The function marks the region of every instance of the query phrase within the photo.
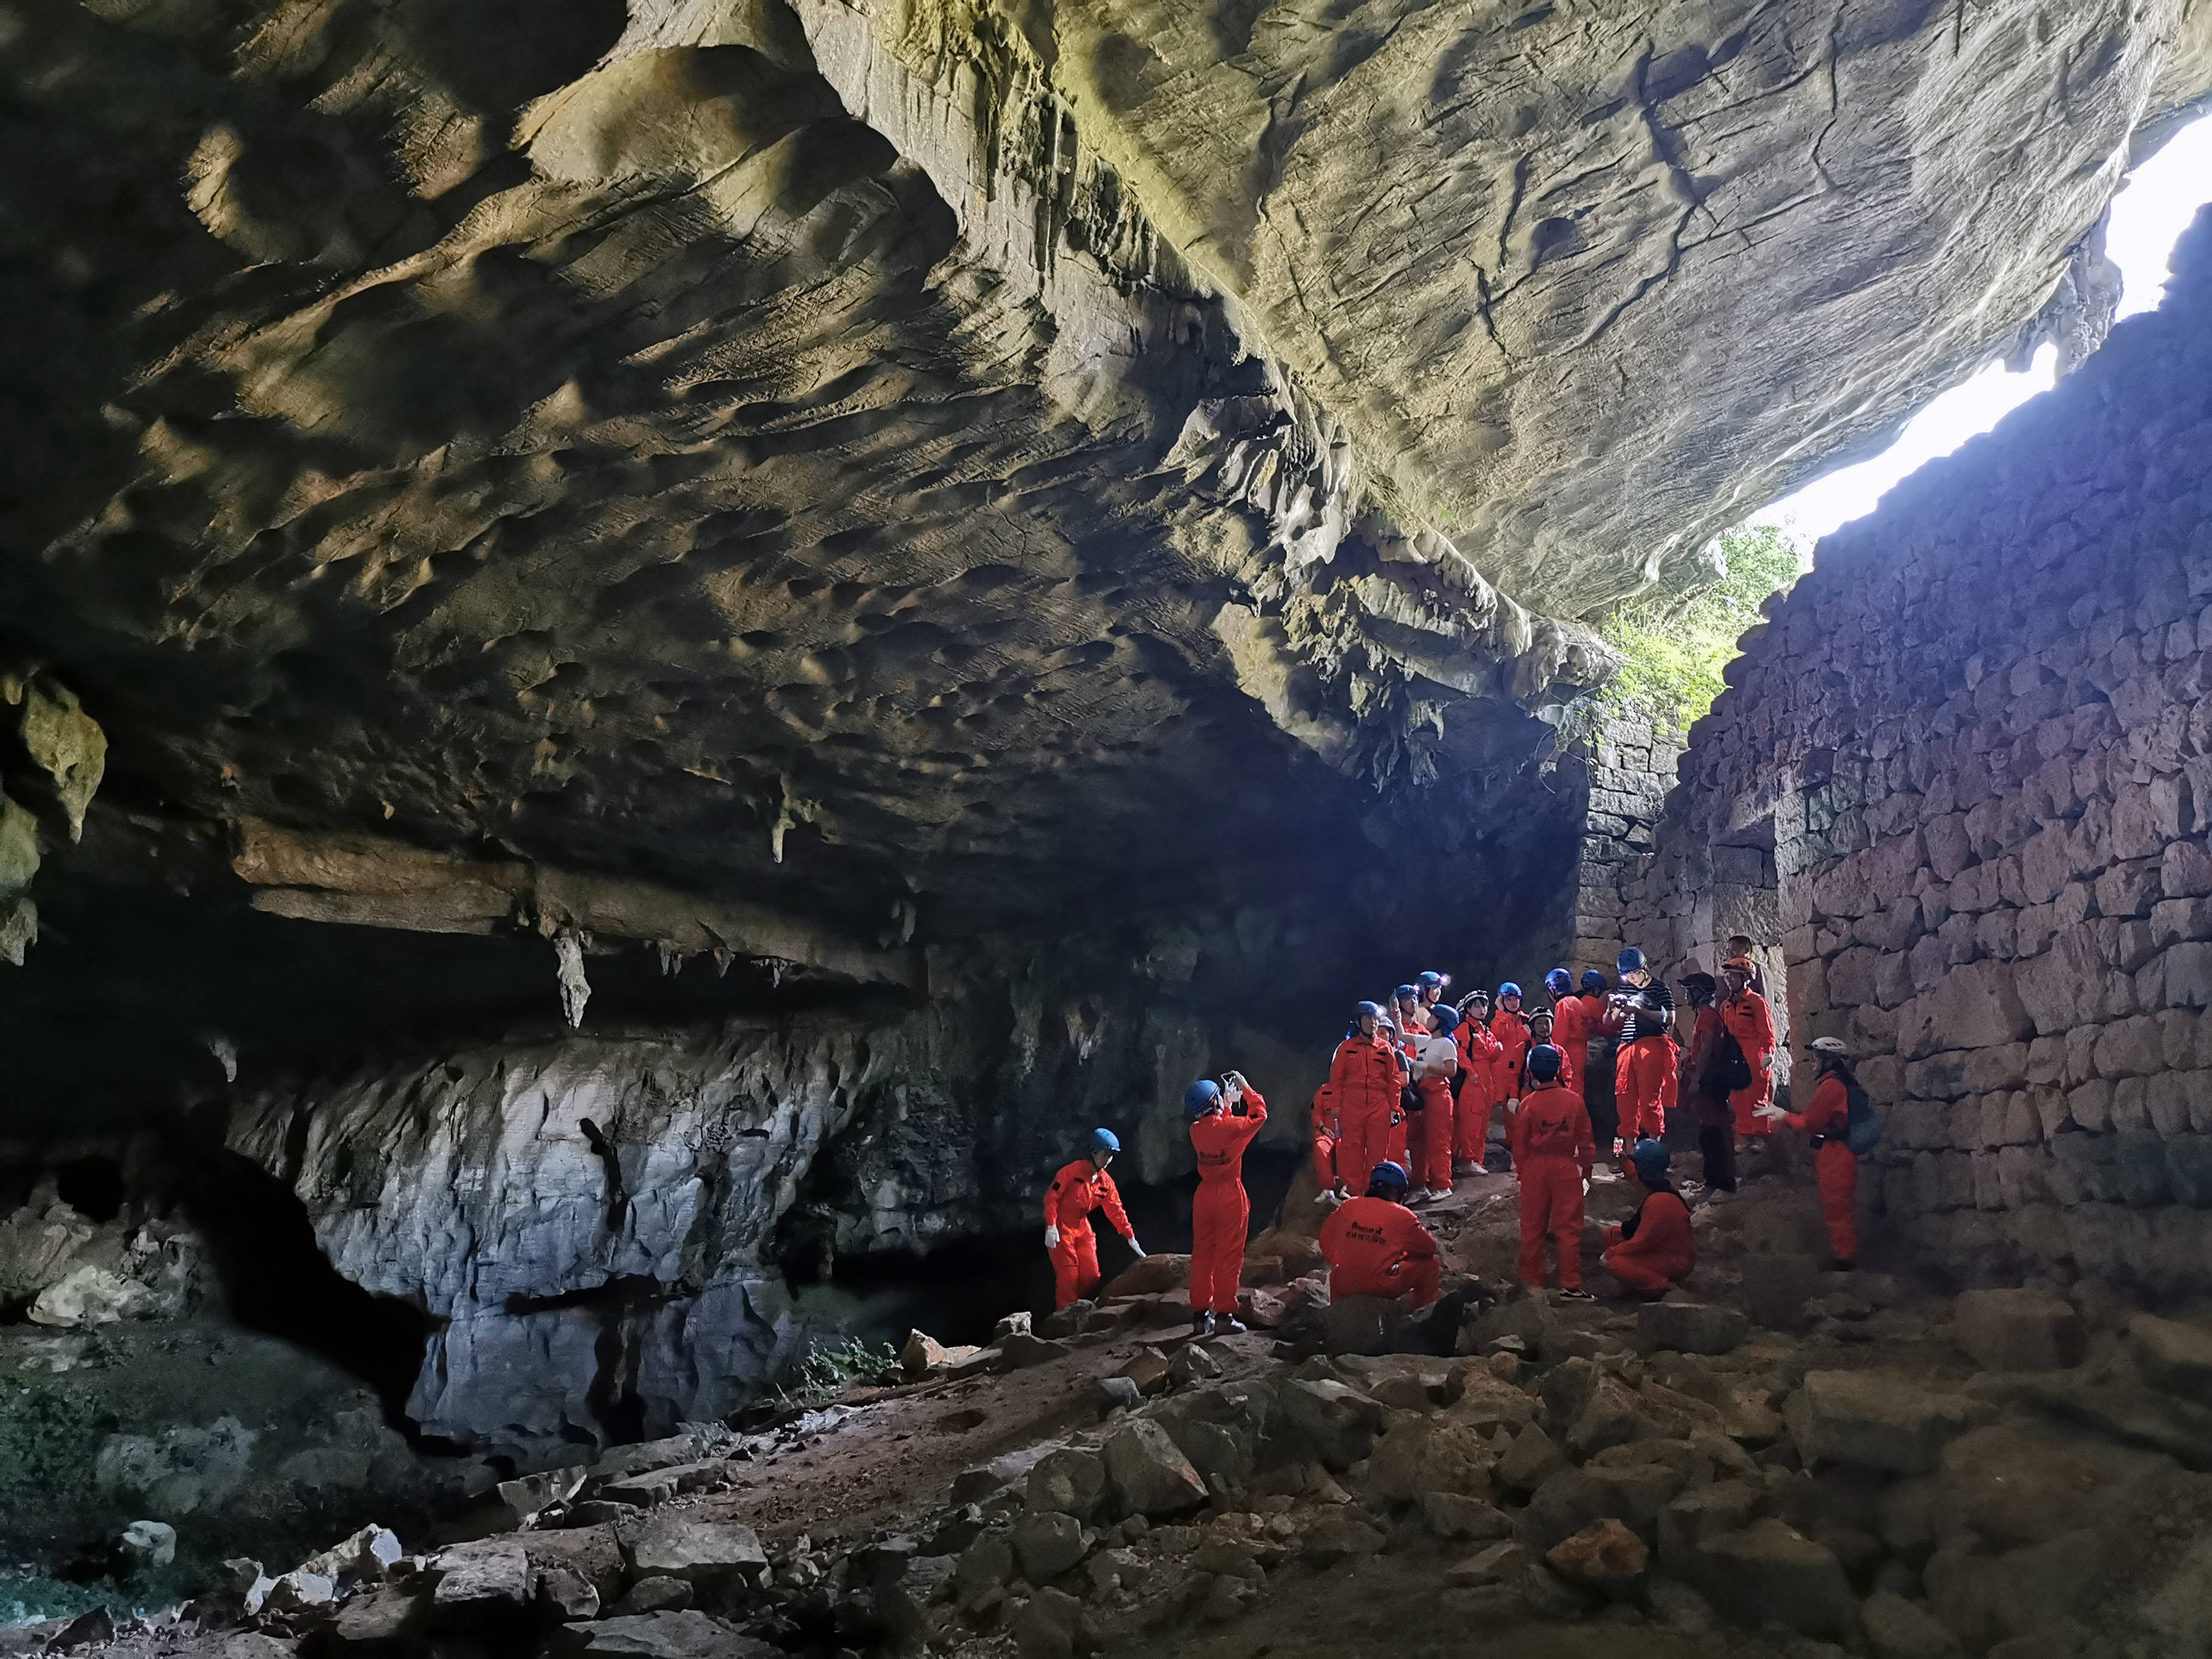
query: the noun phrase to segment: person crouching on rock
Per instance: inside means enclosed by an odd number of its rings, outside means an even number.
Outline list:
[[[1139,1259],[1146,1255],[1135,1237],[1115,1186],[1106,1169],[1121,1148],[1117,1136],[1101,1127],[1092,1131],[1089,1154],[1064,1166],[1054,1176],[1044,1197],[1045,1242],[1054,1270],[1055,1310],[1064,1310],[1095,1290],[1101,1279],[1096,1236],[1088,1217],[1094,1209],[1103,1209],[1111,1224]]]
[[[1847,1062],[1847,1049],[1841,1039],[1820,1036],[1809,1044],[1818,1070],[1818,1081],[1810,1103],[1802,1114],[1790,1114],[1777,1104],[1765,1103],[1754,1109],[1759,1117],[1811,1133],[1821,1207],[1833,1251],[1831,1271],[1850,1271],[1856,1265],[1857,1238],[1855,1201],[1858,1163],[1848,1143],[1850,1086],[1856,1081]]]
[[[1561,1056],[1548,1043],[1530,1049],[1525,1066],[1533,1087],[1521,1100],[1510,1125],[1510,1149],[1519,1184],[1520,1275],[1531,1291],[1540,1294],[1545,1283],[1544,1244],[1547,1234],[1555,1243],[1563,1300],[1589,1301],[1595,1298],[1581,1288],[1581,1251],[1586,1185],[1595,1156],[1587,1111],[1579,1095],[1558,1085]]]
[[[1267,1121],[1266,1102],[1237,1072],[1229,1071],[1218,1085],[1210,1079],[1193,1083],[1184,1095],[1190,1136],[1196,1154],[1199,1183],[1194,1200],[1189,1294],[1195,1336],[1243,1332],[1246,1328],[1237,1318],[1239,1287],[1249,1220],[1249,1206],[1241,1175],[1244,1152]]]
[[[1334,1211],[1321,1230],[1318,1245],[1330,1268],[1330,1291],[1332,1302],[1354,1296],[1405,1297],[1415,1311],[1436,1302],[1441,1285],[1441,1262],[1437,1242],[1403,1201],[1409,1188],[1407,1172],[1395,1163],[1383,1162],[1370,1170],[1366,1195],[1349,1200]]]
[[[1370,1170],[1385,1160],[1402,1086],[1399,1054],[1382,1033],[1382,1009],[1372,1001],[1358,1004],[1352,1024],[1333,1057],[1328,1085],[1334,1090],[1340,1133],[1334,1156],[1340,1188],[1347,1190],[1358,1172]]]
[[[1667,1181],[1671,1153],[1662,1142],[1644,1139],[1632,1150],[1627,1171],[1632,1188],[1643,1194],[1638,1208],[1625,1223],[1604,1228],[1602,1264],[1629,1291],[1652,1300],[1659,1297],[1694,1268],[1694,1240],[1688,1206]]]

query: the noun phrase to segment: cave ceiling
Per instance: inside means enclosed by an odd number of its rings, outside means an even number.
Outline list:
[[[88,710],[109,744],[92,830],[72,843],[65,803],[18,754],[7,785],[39,811],[50,879],[228,891],[279,916],[446,933],[570,927],[911,987],[900,950],[967,930],[1065,923],[1070,904],[1189,898],[1220,862],[1310,872],[1416,822],[1477,839],[1515,816],[1513,781],[1609,661],[1576,620],[1640,587],[1689,582],[1711,534],[1893,425],[1936,388],[2048,326],[2138,134],[2212,88],[2212,7],[2199,0],[1971,4],[1489,4],[775,0],[59,0],[10,13],[0,121],[7,479],[0,511],[0,667]]]

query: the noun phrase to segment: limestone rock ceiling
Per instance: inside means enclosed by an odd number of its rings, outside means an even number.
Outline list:
[[[841,0],[107,0],[24,13],[6,60],[9,491],[0,620],[12,656],[71,687],[112,738],[111,792],[194,818],[368,831],[450,850],[803,901],[870,945],[920,891],[949,927],[1054,911],[1071,894],[1173,893],[1229,803],[1250,860],[1337,857],[1382,779],[1457,787],[1387,812],[1459,815],[1541,747],[1537,712],[1602,678],[1602,651],[1541,610],[1574,613],[1644,579],[1797,470],[1874,431],[2033,313],[2113,184],[2127,137],[2206,27],[2177,0],[2070,9],[1440,7],[845,6]]]

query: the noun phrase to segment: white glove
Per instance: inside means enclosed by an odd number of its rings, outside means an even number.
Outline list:
[[[1785,1118],[1788,1115],[1784,1109],[1772,1103],[1765,1103],[1753,1108],[1753,1115],[1763,1119],[1776,1120]]]
[[[1587,1199],[1590,1186],[1590,1179],[1586,1176],[1582,1179],[1582,1188],[1583,1194]]]
[[[1055,1224],[1048,1224],[1045,1230],[1045,1241],[1048,1249],[1056,1249],[1060,1242],[1060,1233]]]
[[[1140,1258],[1145,1257],[1147,1253],[1141,1245],[1133,1237],[1128,1241],[1129,1247],[1134,1256]]]
[[[1509,1115],[1516,1114],[1520,1104],[1519,1097],[1509,1097],[1504,1103],[1504,1109]]]

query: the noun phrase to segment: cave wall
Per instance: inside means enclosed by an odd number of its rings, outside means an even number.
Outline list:
[[[1766,610],[1710,715],[1693,727],[1655,850],[1624,881],[1624,934],[1671,940],[1741,843],[1771,833],[1790,1016],[1802,1031],[1846,1037],[1887,1127],[1861,1189],[1878,1235],[1965,1281],[2087,1277],[2146,1292],[2186,1295],[2212,1284],[2212,214],[2203,214],[2178,250],[2165,307],[2127,321],[2075,376],[1887,495],[1878,511],[1824,540],[1812,574]]]

